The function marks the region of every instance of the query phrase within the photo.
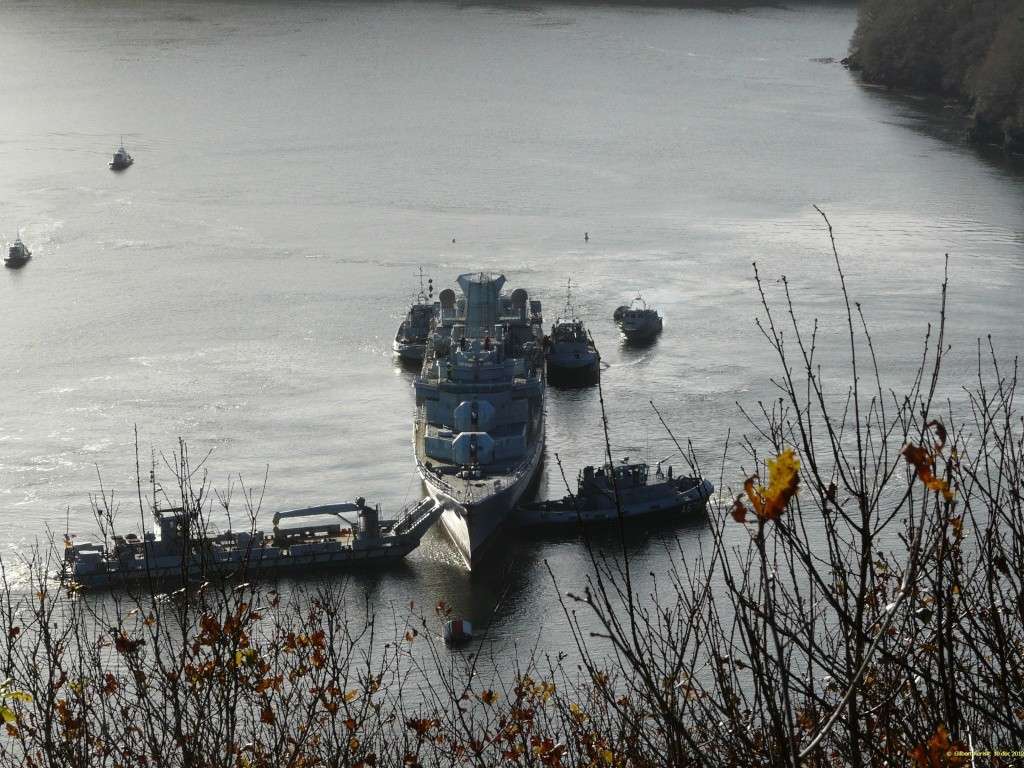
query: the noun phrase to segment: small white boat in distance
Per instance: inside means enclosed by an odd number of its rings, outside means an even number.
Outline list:
[[[629,342],[643,342],[651,339],[662,331],[663,325],[662,319],[655,309],[649,308],[642,296],[637,295],[628,306],[624,305],[618,307],[613,314],[613,318],[622,333]]]
[[[132,156],[128,153],[124,147],[123,138],[121,144],[117,151],[113,154],[113,158],[109,165],[112,170],[124,170],[134,163]]]
[[[444,623],[443,631],[443,638],[446,645],[453,646],[460,646],[469,642],[473,636],[472,624],[467,620],[463,618],[455,618]]]

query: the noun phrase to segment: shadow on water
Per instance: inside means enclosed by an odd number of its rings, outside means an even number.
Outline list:
[[[422,369],[422,362],[408,360],[396,354],[393,357],[393,364],[394,370],[412,382]]]
[[[903,119],[890,121],[924,136],[938,140],[972,154],[982,160],[989,166],[1015,178],[1024,178],[1024,157],[1009,155],[1000,146],[975,144],[968,139],[968,133],[971,126],[970,117],[965,107],[960,102],[934,95],[918,95],[898,90],[892,90],[856,79],[862,94],[868,99],[885,105],[887,113],[898,115]]]

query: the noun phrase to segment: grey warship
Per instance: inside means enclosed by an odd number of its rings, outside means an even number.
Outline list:
[[[414,430],[416,465],[430,496],[442,506],[441,524],[471,570],[477,566],[537,474],[543,453],[545,381],[541,303],[530,299],[522,287],[505,296],[501,291],[506,281],[505,276],[469,272],[458,277],[462,297],[449,288],[440,294],[440,308],[421,371],[415,383],[417,409]]]

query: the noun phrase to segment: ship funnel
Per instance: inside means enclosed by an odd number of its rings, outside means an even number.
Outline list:
[[[499,302],[500,292],[507,279],[502,275],[494,275],[482,273],[466,273],[458,277],[458,283],[465,295],[466,307],[465,320],[468,332],[475,337],[483,329],[489,330],[496,323],[499,316]]]

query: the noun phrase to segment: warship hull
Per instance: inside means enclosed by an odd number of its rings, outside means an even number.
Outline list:
[[[543,439],[536,442],[528,459],[516,475],[508,478],[507,482],[487,477],[486,481],[493,490],[495,481],[503,486],[498,490],[469,501],[425,468],[421,462],[417,462],[420,474],[431,498],[443,507],[440,519],[441,526],[458,551],[469,569],[478,567],[493,543],[499,538],[498,534],[513,518],[513,512],[536,480],[542,463]],[[543,435],[543,426],[539,434]]]

